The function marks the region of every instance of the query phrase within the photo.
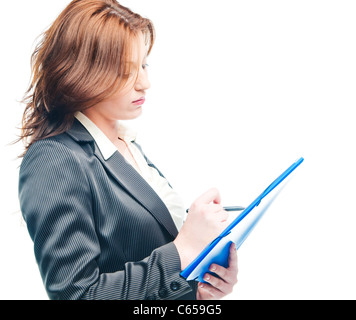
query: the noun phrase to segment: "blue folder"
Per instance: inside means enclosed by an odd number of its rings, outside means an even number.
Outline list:
[[[181,273],[181,276],[188,280],[194,280],[204,282],[203,277],[205,273],[209,272],[209,268],[212,263],[228,267],[229,248],[232,242],[234,242],[237,249],[241,246],[255,226],[277,196],[284,186],[286,179],[304,160],[302,157],[295,162],[269,185],[248,207],[239,214],[225,230],[202,251]]]

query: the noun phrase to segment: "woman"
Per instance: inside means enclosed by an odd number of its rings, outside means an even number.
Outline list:
[[[55,299],[218,299],[231,292],[237,276],[237,253],[232,245],[228,269],[213,264],[211,268],[219,277],[207,274],[204,283],[187,282],[179,273],[192,261],[199,252],[227,226],[227,214],[222,208],[218,191],[214,189],[208,190],[193,203],[183,225],[184,208],[180,199],[163,176],[145,156],[130,134],[118,121],[137,118],[141,114],[146,92],[150,86],[147,75],[146,60],[154,42],[154,29],[152,23],[112,0],[76,0],[71,2],[44,34],[32,57],[33,73],[23,120],[22,138],[26,143],[25,154],[20,168],[19,193],[21,209],[34,243],[35,256],[49,297]]]

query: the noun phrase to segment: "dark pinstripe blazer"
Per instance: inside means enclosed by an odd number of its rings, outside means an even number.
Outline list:
[[[90,134],[76,119],[71,129],[66,133],[34,143],[28,150],[21,164],[19,182],[19,195],[21,210],[34,244],[34,252],[47,293],[51,299],[196,299],[196,283],[189,283],[180,276],[180,259],[173,241],[177,234],[177,230],[168,210],[160,198],[134,168],[117,152],[105,161]],[[153,164],[146,158],[149,165]]]

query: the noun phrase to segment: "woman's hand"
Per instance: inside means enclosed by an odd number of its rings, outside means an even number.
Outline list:
[[[230,247],[230,251],[228,263],[228,269],[221,266],[214,264],[210,266],[209,270],[213,272],[221,278],[219,278],[207,273],[203,276],[204,280],[209,283],[203,283],[199,282],[198,287],[197,296],[197,300],[215,300],[220,299],[232,292],[234,286],[237,282],[237,275],[238,271],[237,262],[237,252],[236,247],[233,242]]]
[[[186,220],[183,226],[174,242],[180,257],[182,270],[212,241],[228,226],[228,214],[223,208],[220,203],[221,201],[219,192],[215,189],[210,189],[193,202],[191,206]],[[208,274],[204,275],[204,280],[208,283],[198,283],[197,299],[201,300],[210,299],[219,299],[232,292],[233,287],[237,282],[237,253],[235,244],[231,244],[228,262],[228,269],[212,263],[210,270],[215,273],[218,277]]]
[[[182,270],[212,241],[228,226],[227,217],[228,219],[228,213],[223,208],[220,203],[220,195],[217,189],[210,189],[193,202],[189,210],[187,218],[174,242],[180,257]]]

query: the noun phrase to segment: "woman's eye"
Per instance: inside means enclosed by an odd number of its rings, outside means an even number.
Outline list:
[[[143,64],[142,67],[144,69],[145,69],[150,65],[146,64]]]

